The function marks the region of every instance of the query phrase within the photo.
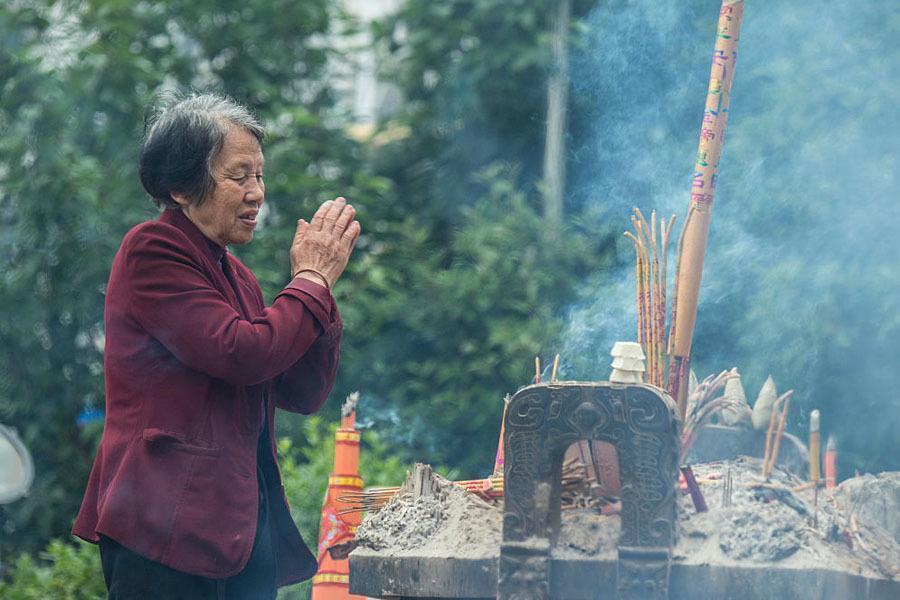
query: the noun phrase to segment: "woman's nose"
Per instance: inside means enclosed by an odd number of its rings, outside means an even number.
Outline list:
[[[245,195],[245,199],[260,204],[264,203],[265,191],[265,184],[262,178],[253,178]]]

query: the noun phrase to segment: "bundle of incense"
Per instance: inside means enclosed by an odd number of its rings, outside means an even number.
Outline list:
[[[778,397],[772,407],[772,412],[766,438],[766,442],[761,473],[762,479],[767,479],[776,463],[785,424],[791,396],[794,394],[792,389]],[[776,432],[776,417],[778,420],[778,426]],[[778,418],[779,412],[782,405],[784,406]]]
[[[341,495],[336,499],[345,507],[337,513],[341,515],[359,512],[372,512],[380,509],[402,488],[397,487],[388,487],[369,488],[361,492],[351,492]],[[503,497],[504,485],[504,476],[500,473],[484,479],[457,481],[452,483],[486,500],[498,499]],[[585,467],[573,459],[563,464],[561,481],[563,490],[571,492],[577,491],[584,487],[586,480]]]
[[[739,402],[730,398],[724,397],[715,398],[716,393],[725,386],[728,381],[739,376],[736,367],[729,371],[723,371],[715,376],[709,376],[699,383],[694,391],[688,404],[690,408],[685,416],[681,442],[680,461],[685,459],[697,435],[697,430],[714,414],[728,407],[737,408],[741,407]]]
[[[675,300],[673,304],[672,328],[668,388],[683,417],[685,413],[687,396],[687,379],[689,371],[692,340],[696,318],[703,264],[716,187],[717,175],[729,112],[730,96],[744,6],[743,0],[723,0],[720,12],[715,45],[691,188],[688,216],[682,234],[676,267]]]
[[[397,487],[389,487],[371,488],[363,491],[344,494],[338,497],[338,502],[347,506],[337,513],[340,515],[364,511],[375,511],[383,507],[401,488]],[[494,476],[484,479],[470,480],[451,482],[456,485],[483,498],[488,499],[500,498],[503,494],[503,480],[502,476]]]
[[[667,259],[669,239],[676,217],[672,216],[667,224],[664,219],[657,219],[656,211],[652,210],[649,224],[640,210],[635,206],[631,220],[635,233],[625,232],[625,234],[634,244],[636,256],[635,270],[637,317],[637,340],[642,346],[646,359],[646,382],[659,387],[663,387],[667,357],[667,346],[665,338],[665,318],[667,311]]]

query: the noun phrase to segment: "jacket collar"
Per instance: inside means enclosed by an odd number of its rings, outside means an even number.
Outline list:
[[[167,208],[159,217],[160,221],[174,226],[186,234],[193,244],[211,260],[216,263],[221,263],[226,253],[226,249],[215,242],[206,237],[196,225],[187,218],[179,208]]]

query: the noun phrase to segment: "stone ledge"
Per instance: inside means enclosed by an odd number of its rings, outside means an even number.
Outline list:
[[[733,600],[769,600],[776,598],[787,600],[893,600],[900,597],[900,582],[867,578],[829,569],[794,569],[764,565],[755,568],[719,565],[696,565],[673,562],[671,568],[670,599],[719,598]],[[449,557],[387,556],[361,548],[350,555],[350,593],[376,598],[446,598],[479,599],[496,597],[498,558],[469,559]],[[607,560],[553,559],[551,563],[551,597],[577,600],[601,597],[615,598],[615,562]]]

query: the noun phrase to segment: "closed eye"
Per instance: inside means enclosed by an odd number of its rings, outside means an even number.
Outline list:
[[[242,186],[249,182],[251,178],[255,178],[256,182],[262,186],[264,180],[263,177],[264,177],[262,173],[257,173],[255,174],[246,174],[235,176],[226,176],[226,178],[236,182],[237,183]]]

